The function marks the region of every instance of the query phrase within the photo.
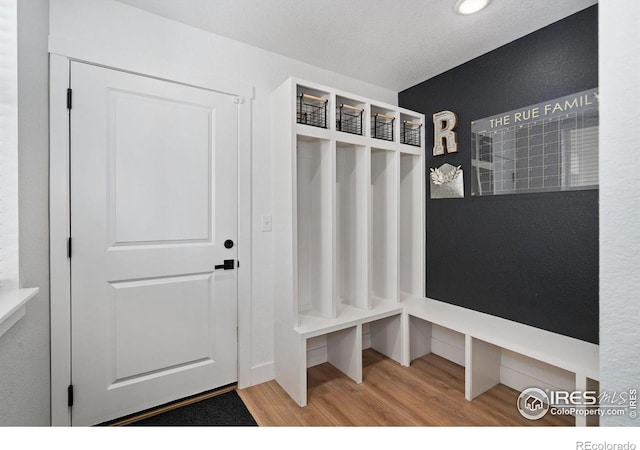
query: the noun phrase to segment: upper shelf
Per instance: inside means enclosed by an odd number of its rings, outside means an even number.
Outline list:
[[[331,140],[358,145],[366,145],[376,148],[419,155],[424,152],[424,135],[425,115],[393,105],[371,100],[312,83],[290,78],[292,92],[295,96],[294,114],[295,118],[295,134],[314,138]]]

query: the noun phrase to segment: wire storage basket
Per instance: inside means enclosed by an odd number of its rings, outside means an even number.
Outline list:
[[[375,138],[384,140],[393,141],[394,139],[394,125],[395,117],[388,115],[380,113],[375,113],[372,118],[372,137]]]
[[[311,95],[309,94],[302,93],[298,95],[297,110],[297,122],[303,124],[309,125],[322,128],[327,128],[327,107],[328,99]]]
[[[363,108],[353,106],[342,103],[337,110],[336,127],[337,130],[358,135],[363,135],[363,128],[362,124],[363,112]]]
[[[421,131],[422,123],[404,120],[402,124],[401,143],[419,147],[421,144]]]

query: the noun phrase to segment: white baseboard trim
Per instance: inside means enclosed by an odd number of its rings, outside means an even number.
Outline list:
[[[555,390],[559,388],[544,381],[540,380],[511,368],[504,366],[500,366],[500,383],[519,392],[531,387],[543,389]]]
[[[531,387],[536,387],[542,389],[566,390],[571,391],[575,389],[575,375],[570,372],[513,352],[503,349],[501,361],[501,383],[519,391]]]
[[[363,338],[362,345],[363,350],[365,350],[371,347],[371,336],[369,332],[365,332],[367,333],[363,333]]]
[[[328,361],[327,350],[326,344],[325,346],[308,350],[307,353],[307,368],[313,367],[320,364],[324,363]]]
[[[265,363],[251,367],[251,386],[259,384],[273,380],[275,377],[274,363],[272,362]]]
[[[457,346],[449,342],[447,342],[437,339],[432,338],[431,343],[431,351],[435,354],[455,363],[456,364],[464,367],[465,363],[465,349]]]

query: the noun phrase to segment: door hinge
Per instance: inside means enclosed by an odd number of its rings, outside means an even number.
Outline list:
[[[73,406],[74,400],[73,389],[73,385],[69,385],[68,388],[68,405],[69,407]]]
[[[68,258],[71,258],[72,252],[72,238],[70,237],[69,236],[67,244]]]
[[[69,88],[67,90],[67,109],[71,110],[72,108],[72,90],[73,89]]]

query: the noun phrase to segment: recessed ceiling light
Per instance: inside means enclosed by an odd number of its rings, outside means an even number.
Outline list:
[[[455,6],[455,11],[460,14],[467,15],[472,14],[478,12],[488,6],[491,0],[458,0]]]

